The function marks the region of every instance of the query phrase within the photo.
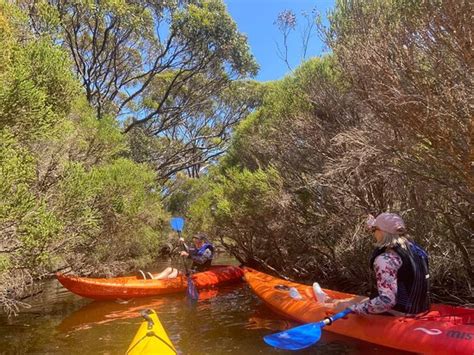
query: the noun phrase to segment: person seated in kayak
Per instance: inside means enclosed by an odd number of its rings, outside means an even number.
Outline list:
[[[339,301],[333,300],[334,304],[332,311],[339,312],[349,307],[357,314],[387,314],[399,316],[409,316],[428,311],[430,307],[429,288],[428,255],[419,245],[405,238],[406,229],[404,221],[399,215],[391,213],[382,213],[375,218],[370,214],[367,223],[368,228],[373,232],[376,241],[370,264],[375,273],[377,288],[372,297],[361,302],[360,299],[344,300]]]
[[[194,248],[190,248],[184,243],[186,250],[181,252],[181,256],[189,257],[192,261],[192,265],[191,268],[193,271],[200,272],[208,270],[210,268],[214,254],[214,246],[208,242],[207,236],[203,233],[199,233],[193,237]]]
[[[192,264],[191,269],[198,272],[205,271],[211,266],[212,261],[214,253],[214,248],[212,244],[208,242],[206,235],[202,233],[198,233],[198,234],[192,237],[193,241],[194,247],[188,247],[185,242],[183,238],[180,238],[180,241],[183,245],[186,251],[181,251],[180,255],[188,258],[192,259]],[[159,274],[152,277],[154,279],[169,279],[176,278],[180,272],[176,268],[168,267]]]

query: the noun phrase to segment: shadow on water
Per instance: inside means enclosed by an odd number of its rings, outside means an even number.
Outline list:
[[[296,326],[296,323],[282,318],[268,309],[255,297],[244,283],[226,286],[221,288],[201,291],[199,300],[193,307],[188,304],[183,294],[169,295],[151,298],[133,299],[126,302],[107,302],[91,301],[74,295],[63,289],[55,279],[47,282],[45,293],[35,298],[33,306],[15,318],[9,319],[0,315],[0,353],[5,354],[124,354],[141,321],[139,313],[142,309],[151,308],[156,310],[170,338],[181,354],[296,354],[292,352],[280,351],[267,346],[262,339],[264,335]],[[322,340],[315,347],[296,353],[301,354],[393,354],[398,352],[324,332]]]

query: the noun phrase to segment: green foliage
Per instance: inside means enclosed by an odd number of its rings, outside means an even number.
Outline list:
[[[252,230],[266,221],[275,211],[277,207],[274,203],[282,193],[282,181],[277,171],[273,169],[250,171],[246,169],[229,168],[225,171],[225,175],[220,175],[217,170],[212,172],[209,177],[194,181],[192,187],[195,192],[192,199],[187,203],[191,202],[188,212],[196,230],[204,230],[211,231],[216,228],[219,230],[218,236],[232,238],[232,233],[226,234],[227,228],[231,225],[243,232]]]
[[[135,257],[148,257],[149,253],[156,253],[158,245],[164,235],[156,232],[164,229],[166,215],[162,208],[159,193],[159,188],[156,184],[153,171],[143,165],[137,164],[129,160],[121,158],[107,164],[95,167],[87,172],[81,165],[73,164],[66,170],[66,176],[61,185],[61,212],[62,218],[66,219],[77,235],[76,244],[71,246],[81,253],[88,249],[87,245],[96,244],[94,248],[95,252],[87,256],[90,263],[104,262],[123,260],[129,252]],[[105,247],[111,243],[115,247]]]
[[[346,81],[340,68],[336,58],[334,55],[326,55],[322,57],[314,57],[302,63],[294,72],[295,81],[300,89],[300,92],[304,92],[306,88],[310,88],[315,81],[326,82],[341,90],[349,90],[350,86]],[[306,97],[307,101],[310,97]]]
[[[207,176],[197,179],[186,178],[182,175],[178,175],[179,181],[173,183],[174,190],[167,200],[167,207],[174,215],[187,215],[187,224],[186,233],[191,234],[200,231],[206,231],[214,238],[220,238],[228,241],[234,239],[237,227],[240,233],[251,232],[258,225],[262,225],[278,208],[275,202],[282,193],[282,181],[277,171],[273,169],[250,171],[246,169],[230,168],[225,171],[225,175],[221,174],[219,169],[213,168]],[[230,232],[230,224],[235,228]]]
[[[6,307],[15,310],[13,297],[22,297],[33,281],[60,268],[68,266],[79,273],[112,274],[153,261],[160,243],[165,238],[167,215],[163,209],[160,195],[161,187],[157,185],[154,171],[147,165],[136,163],[124,157],[129,151],[128,143],[115,119],[105,115],[98,121],[95,111],[82,95],[71,71],[71,63],[63,50],[47,37],[34,38],[22,34],[27,29],[24,14],[14,6],[0,3],[0,36],[3,60],[0,68],[0,280],[16,280],[0,285],[0,298]],[[124,3],[110,2],[110,7],[121,7]]]
[[[34,204],[34,197],[29,188],[33,183],[35,178],[34,159],[27,149],[23,148],[8,130],[4,130],[0,132],[0,181],[3,181],[0,185],[0,223],[10,221],[21,219]]]
[[[174,31],[178,33],[183,42],[190,39],[197,44],[193,49],[207,56],[213,53],[218,54],[224,58],[228,58],[230,66],[240,74],[250,73],[255,76],[258,67],[250,53],[245,36],[238,34],[236,24],[227,12],[227,10],[222,0],[199,0],[176,12],[174,16],[172,27]]]
[[[78,98],[72,108],[70,116],[74,125],[74,132],[71,133],[71,143],[73,151],[72,157],[76,160],[80,160],[88,165],[111,161],[111,160],[128,153],[129,149],[126,137],[123,135],[117,122],[112,116],[106,116],[102,119],[98,120],[93,110],[84,98]]]
[[[321,58],[313,58],[305,62],[290,75],[279,81],[262,84],[258,89],[258,94],[262,96],[262,102],[258,109],[241,121],[234,132],[228,154],[224,159],[222,166],[242,165],[250,169],[262,168],[273,162],[278,146],[286,142],[279,141],[279,137],[289,129],[299,129],[294,125],[303,117],[309,117],[329,103],[316,101],[311,96],[314,82],[325,83],[326,89],[336,91],[342,94],[347,90],[347,85],[344,80],[334,57],[329,55]],[[268,145],[266,141],[274,141],[278,142],[276,146]]]
[[[202,231],[211,232],[213,237],[214,237],[212,232],[216,225],[214,220],[216,209],[216,199],[218,199],[219,189],[219,185],[215,183],[212,179],[206,176],[207,177],[192,180],[192,185],[191,194],[188,194],[186,199],[183,204],[186,209],[185,212],[188,217],[189,215],[189,224],[190,230],[188,234]]]
[[[0,67],[0,129],[10,126],[10,131],[16,136],[25,138],[31,135],[45,135],[56,125],[60,122],[62,116],[70,109],[71,99],[78,91],[78,86],[69,68],[70,63],[65,53],[60,49],[53,46],[48,40],[42,39],[20,43],[12,36],[5,38],[5,44],[8,49],[5,53],[4,62],[11,65]],[[9,29],[7,33],[14,30]]]
[[[281,179],[277,171],[273,169],[250,171],[245,168],[242,172],[236,169],[230,169],[226,171],[226,175],[220,182],[220,186],[214,190],[214,198],[216,219],[230,223],[230,222],[237,223],[243,219],[251,219],[258,223],[264,218],[268,211],[262,208],[264,206],[270,207],[275,197],[279,196],[282,185]]]
[[[0,274],[9,269],[10,265],[10,260],[9,256],[5,255],[0,255]]]
[[[185,174],[180,172],[176,174],[175,178],[171,180],[165,185],[165,189],[171,190],[166,199],[165,205],[167,210],[173,215],[185,215],[185,214],[189,208],[189,204],[199,195],[204,192],[207,184],[207,178],[197,179],[190,178]]]
[[[403,216],[413,238],[429,251],[434,296],[460,300],[472,302],[472,177],[472,127],[471,98],[472,76],[469,69],[470,32],[465,30],[470,22],[471,7],[468,1],[428,1],[392,0],[362,1],[340,0],[332,14],[325,34],[334,54],[305,62],[290,75],[279,81],[264,84],[262,104],[239,124],[227,155],[208,179],[209,191],[204,190],[190,207],[192,218],[221,240],[232,253],[245,263],[309,281],[317,280],[331,286],[359,293],[367,292],[371,279],[366,262],[373,247],[363,225],[367,213],[396,212]]]
[[[349,37],[354,34],[364,32],[373,36],[379,36],[381,37],[396,26],[402,25],[403,20],[408,18],[414,19],[423,17],[422,8],[423,0],[377,0],[367,1],[345,0],[337,0],[335,10],[328,15],[331,25],[331,34],[340,38]],[[368,20],[362,29],[357,19],[364,17]],[[352,41],[356,40],[354,35]]]
[[[100,187],[101,195],[105,197],[106,201],[100,202],[111,206],[114,212],[130,216],[135,216],[142,212],[145,206],[147,202],[153,201],[158,195],[151,191],[156,191],[155,176],[152,170],[144,165],[137,164],[127,159],[120,158],[114,161],[111,164],[99,167],[91,172],[92,178],[100,182]],[[148,211],[152,213],[156,211]]]
[[[53,267],[50,262],[53,255],[50,250],[55,241],[60,240],[63,226],[58,218],[52,211],[48,211],[47,207],[43,204],[30,211],[26,217],[22,219],[18,232],[20,244],[20,248],[17,254],[21,262],[21,266],[34,270],[40,267]]]
[[[87,101],[95,108],[97,118],[101,120],[109,115],[119,118],[124,132],[134,137],[129,137],[132,150],[130,156],[138,162],[152,162],[156,167],[160,179],[165,180],[179,171],[187,169],[196,177],[204,164],[213,160],[224,151],[233,125],[252,108],[255,99],[241,94],[244,90],[235,89],[234,81],[245,79],[256,74],[258,67],[249,49],[245,36],[239,33],[222,0],[129,2],[111,0],[74,2],[62,0],[42,1],[31,3],[21,2],[30,17],[29,21],[34,32],[60,43],[68,50],[72,65],[81,81]],[[229,95],[230,90],[237,95]]]

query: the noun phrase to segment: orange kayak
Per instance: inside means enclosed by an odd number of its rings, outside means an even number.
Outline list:
[[[422,316],[413,318],[378,315],[359,315],[351,314],[347,318],[341,319],[324,328],[325,330],[387,347],[411,352],[435,354],[474,354],[474,309],[449,306],[437,304],[432,306],[432,310]],[[255,294],[271,309],[284,316],[302,323],[318,322],[324,318],[328,309],[314,299],[312,287],[280,279],[249,268],[245,268],[245,279]],[[355,295],[324,289],[331,298],[340,299],[354,297]],[[295,287],[302,299],[295,299],[290,296],[289,288]]]
[[[126,299],[151,296],[174,293],[184,292],[187,287],[187,279],[185,275],[180,275],[173,279],[156,280],[150,279],[142,279],[135,276],[114,278],[89,278],[62,274],[58,273],[56,276],[59,282],[70,291],[78,295],[89,298],[102,300],[111,299]],[[222,284],[230,283],[240,281],[243,275],[243,270],[237,266],[221,265],[214,265],[210,270],[192,275],[194,283],[198,289],[207,288]]]

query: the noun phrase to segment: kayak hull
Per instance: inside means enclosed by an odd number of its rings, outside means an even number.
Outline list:
[[[89,278],[62,274],[58,273],[56,276],[59,282],[68,290],[80,296],[88,298],[100,300],[127,299],[160,295],[167,294],[184,292],[187,287],[187,278],[184,274],[172,279],[157,280],[149,279],[142,279],[135,276],[114,278]],[[223,265],[214,265],[208,271],[197,273],[191,276],[195,285],[199,289],[209,288],[219,285],[237,282],[243,277],[243,270],[237,266]]]
[[[324,328],[327,331],[358,339],[375,344],[400,350],[422,353],[439,354],[474,354],[474,309],[437,305],[433,305],[431,311],[422,317],[417,318],[397,317],[381,315],[359,315],[353,314]],[[284,316],[302,323],[308,323],[320,321],[327,316],[328,309],[315,300],[311,286],[291,282],[268,275],[249,268],[245,268],[245,279],[254,293],[271,309]],[[325,289],[324,291],[332,298],[339,299],[354,297],[355,295]],[[294,300],[287,290],[292,287],[296,288],[303,298],[302,300]]]
[[[138,330],[127,351],[126,355],[150,355],[154,354],[167,355],[175,355],[177,352],[169,338],[155,311],[149,311],[148,316],[153,323],[150,327],[149,323],[145,319]]]

